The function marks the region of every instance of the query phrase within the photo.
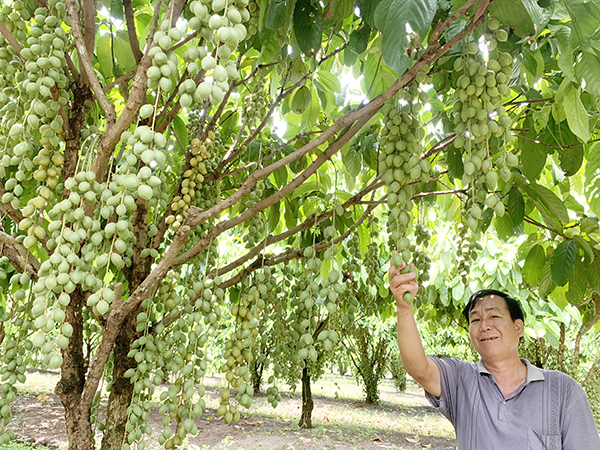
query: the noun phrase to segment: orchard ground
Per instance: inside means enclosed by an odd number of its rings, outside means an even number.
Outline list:
[[[314,408],[312,429],[299,429],[297,424],[301,409],[300,388],[295,393],[283,392],[280,404],[274,409],[268,404],[264,393],[255,394],[251,408],[243,412],[240,423],[226,425],[216,414],[219,396],[220,378],[206,378],[206,410],[196,422],[200,433],[189,441],[188,448],[196,450],[239,450],[302,449],[310,450],[333,449],[340,450],[421,449],[448,450],[456,448],[452,426],[446,419],[430,407],[421,390],[412,382],[405,393],[397,393],[391,380],[385,378],[380,386],[381,403],[376,406],[363,403],[361,388],[351,376],[325,375],[322,380],[313,383]],[[13,421],[11,426],[20,441],[51,448],[66,449],[67,443],[62,404],[53,391],[59,375],[49,372],[33,372],[28,374],[28,381],[19,387],[20,394],[13,405]],[[154,407],[149,421],[154,431],[146,449],[161,449],[156,440],[162,429],[162,417]]]

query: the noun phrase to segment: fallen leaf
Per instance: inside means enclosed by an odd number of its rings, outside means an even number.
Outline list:
[[[224,439],[231,440],[235,439],[234,438],[234,436],[228,436]]]
[[[421,438],[417,433],[414,438],[410,438],[406,437],[405,439],[409,442],[414,443],[420,443]]]
[[[42,402],[53,402],[54,400],[53,398],[45,394],[41,394],[36,398]]]
[[[428,444],[421,444],[421,447],[426,448],[431,448],[432,444],[430,443]]]
[[[253,421],[245,420],[244,423],[249,425],[258,426],[260,425],[260,422],[258,421]]]
[[[382,440],[379,436],[375,436],[377,437],[372,438],[372,441],[381,442],[382,442]]]
[[[209,415],[207,419],[210,421],[216,420],[215,419],[215,417],[211,415],[210,417]]]

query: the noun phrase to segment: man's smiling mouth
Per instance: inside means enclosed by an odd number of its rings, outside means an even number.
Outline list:
[[[482,342],[489,341],[497,339],[497,337],[492,337],[490,338],[484,338],[480,340]]]

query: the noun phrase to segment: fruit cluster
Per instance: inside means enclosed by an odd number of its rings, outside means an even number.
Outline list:
[[[411,198],[414,192],[411,183],[416,180],[429,181],[431,166],[428,160],[420,158],[423,152],[423,140],[425,136],[425,131],[418,120],[418,114],[421,109],[421,103],[413,100],[419,95],[417,87],[413,86],[407,91],[403,91],[401,102],[395,99],[387,103],[382,109],[384,126],[381,131],[379,165],[388,190],[388,197],[387,202],[390,209],[388,220],[388,232],[390,240],[390,247],[397,252],[394,257],[394,266],[399,267],[410,259],[409,242],[406,235],[411,223],[413,204]]]

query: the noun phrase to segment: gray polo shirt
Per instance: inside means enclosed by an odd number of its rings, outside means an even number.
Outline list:
[[[436,397],[426,392],[426,396],[433,406],[451,421],[454,426],[459,450],[600,450],[600,439],[586,395],[576,381],[562,372],[539,369],[523,359],[527,367],[527,377],[524,383],[505,399],[494,378],[481,361],[476,364],[456,359],[442,359],[430,357],[439,368],[441,377],[441,396]]]

